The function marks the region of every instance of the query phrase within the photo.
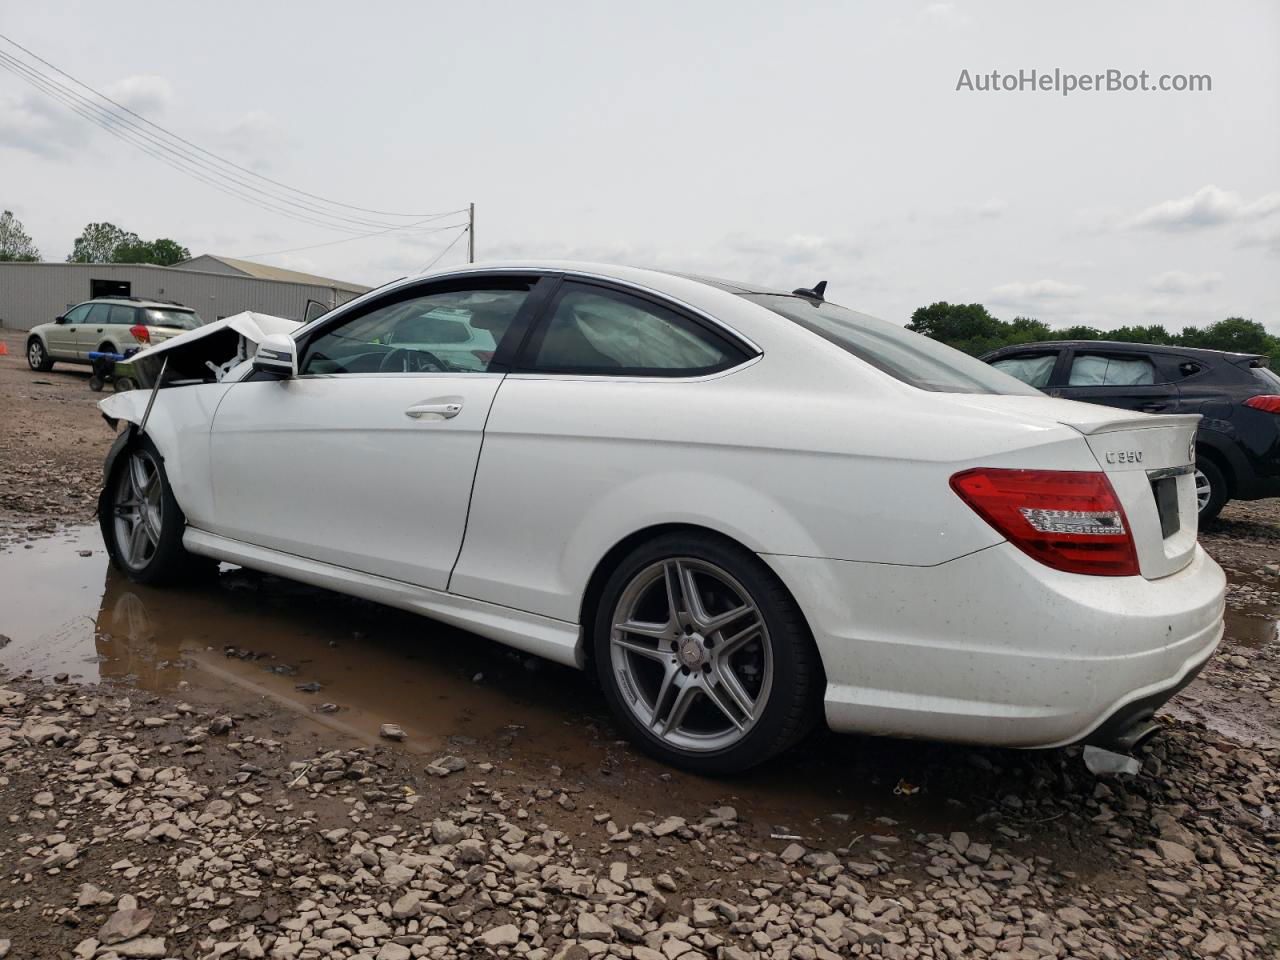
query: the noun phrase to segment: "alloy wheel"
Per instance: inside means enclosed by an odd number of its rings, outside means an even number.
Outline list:
[[[158,549],[162,529],[163,515],[162,482],[158,464],[148,451],[136,449],[130,452],[127,459],[118,472],[113,503],[114,529],[119,554],[131,569],[140,570],[148,564]]]
[[[38,370],[44,361],[43,352],[43,348],[38,340],[34,340],[29,344],[27,355],[29,366],[34,370]]]
[[[1196,469],[1194,474],[1195,490],[1198,511],[1203,511],[1209,503],[1212,496],[1212,486],[1207,476],[1201,470]]]
[[[614,610],[610,640],[611,665],[625,703],[644,728],[668,747],[690,752],[720,751],[741,741],[758,722],[768,702],[773,679],[773,657],[767,627],[759,607],[739,581],[718,565],[690,557],[677,557],[656,562],[639,571],[625,587]]]

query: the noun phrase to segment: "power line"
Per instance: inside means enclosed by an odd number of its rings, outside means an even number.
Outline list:
[[[395,212],[362,207],[326,198],[291,186],[263,175],[212,152],[157,124],[81,81],[6,35],[0,33],[0,38],[20,50],[25,54],[98,97],[171,138],[205,155],[257,179],[299,195],[331,205],[374,215],[407,218],[436,216],[436,214]]]
[[[293,200],[262,189],[240,177],[222,170],[198,157],[193,157],[128,120],[97,104],[0,50],[0,66],[27,82],[45,95],[59,101],[84,118],[158,159],[208,184],[221,187],[229,185],[238,198],[286,215],[298,211],[286,211],[263,200],[245,196],[240,190],[248,190],[301,211],[306,222],[352,233],[352,227],[406,228],[408,224],[392,224],[332,213],[313,204]],[[457,211],[447,211],[426,217],[421,223],[451,215]],[[212,184],[208,178],[209,173],[228,184]],[[157,155],[156,148],[170,154],[172,158]],[[208,170],[192,169],[192,163]]]
[[[424,273],[431,269],[452,247],[456,245],[461,238],[469,232],[469,226],[464,225],[463,228],[456,237],[427,264],[419,273]]]
[[[338,239],[306,246],[245,255],[240,259],[250,259],[314,249],[383,235],[402,228],[390,228],[390,229]],[[415,232],[415,237],[460,228],[466,229],[466,224],[458,223]]]

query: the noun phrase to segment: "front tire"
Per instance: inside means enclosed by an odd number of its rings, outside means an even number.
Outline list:
[[[1195,478],[1199,523],[1202,526],[1215,519],[1229,498],[1229,485],[1221,469],[1212,461],[1206,458],[1199,458],[1196,463]]]
[[[132,581],[149,585],[160,585],[181,581],[210,568],[212,562],[189,553],[181,544],[186,520],[173,495],[160,455],[148,438],[143,437],[122,450],[114,465],[100,501],[99,517],[102,534],[113,564]]]
[[[805,736],[819,714],[822,672],[817,652],[798,606],[770,569],[754,553],[706,533],[663,535],[635,549],[618,565],[604,587],[594,622],[593,651],[598,676],[610,707],[629,738],[643,750],[668,764],[702,774],[733,774],[767,760]]]
[[[53,369],[54,362],[49,356],[44,344],[38,337],[31,337],[27,344],[27,357],[30,368],[36,372],[47,372]]]

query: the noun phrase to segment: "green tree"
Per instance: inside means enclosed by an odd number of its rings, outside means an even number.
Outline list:
[[[120,263],[141,263],[168,266],[190,258],[190,251],[169,238],[161,238],[150,242],[137,239],[123,241],[113,252],[111,262]]]
[[[973,355],[979,355],[1004,344],[1009,325],[992,316],[982,304],[956,304],[940,301],[926,307],[917,308],[906,328],[943,342]]]
[[[1011,344],[1029,343],[1053,339],[1054,334],[1047,324],[1034,318],[1019,316],[1007,324],[1007,338],[1006,343]]]
[[[75,243],[72,254],[67,258],[69,262],[93,263],[152,264],[168,266],[190,258],[190,251],[170,238],[162,238],[152,241],[144,241],[136,234],[109,223],[89,223]]]
[[[80,236],[74,242],[73,251],[67,258],[67,262],[82,263],[102,263],[119,262],[114,259],[116,251],[119,247],[140,242],[137,235],[105,222],[95,222],[87,224]]]
[[[1115,341],[1137,343],[1162,344],[1168,345],[1176,342],[1176,337],[1163,326],[1158,324],[1151,325],[1123,326],[1106,333],[1107,338]]]
[[[34,262],[40,260],[40,254],[33,241],[21,222],[10,211],[6,210],[0,216],[0,261]]]
[[[1183,335],[1197,342],[1193,343],[1184,342],[1183,345],[1235,352],[1268,354],[1276,345],[1276,338],[1269,335],[1262,323],[1238,317],[1229,317],[1211,325],[1203,330],[1188,328]]]

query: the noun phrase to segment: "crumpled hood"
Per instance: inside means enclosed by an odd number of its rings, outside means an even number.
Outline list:
[[[178,335],[141,351],[130,358],[137,382],[146,388],[154,384],[162,365],[168,360],[169,366],[165,383],[189,379],[220,379],[221,374],[214,371],[216,367],[223,372],[236,362],[251,357],[255,348],[267,335],[279,333],[290,334],[303,325],[299,322],[267,314],[245,311]]]

